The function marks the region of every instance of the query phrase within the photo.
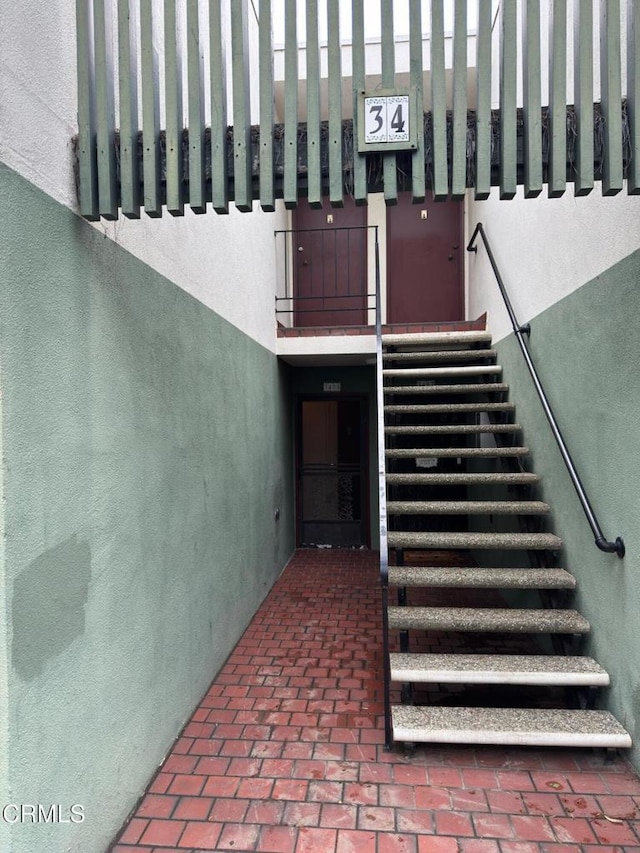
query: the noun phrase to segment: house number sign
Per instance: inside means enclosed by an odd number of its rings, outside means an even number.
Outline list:
[[[370,151],[390,151],[416,148],[416,136],[417,114],[415,92],[401,92],[386,90],[377,90],[369,93],[361,92],[358,103],[358,149],[361,154]]]

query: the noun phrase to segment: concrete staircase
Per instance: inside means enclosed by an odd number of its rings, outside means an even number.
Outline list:
[[[529,450],[520,440],[522,429],[513,419],[514,414],[488,332],[474,331],[382,336],[390,602],[387,614],[391,641],[389,663],[393,692],[400,700],[391,705],[391,729],[394,742],[434,742],[584,746],[614,748],[630,747],[631,737],[610,713],[593,709],[596,690],[609,685],[609,676],[596,661],[579,654],[580,638],[591,630],[587,620],[568,605],[576,579],[557,563],[563,541],[548,529],[551,507],[531,494],[540,478],[524,468]]]

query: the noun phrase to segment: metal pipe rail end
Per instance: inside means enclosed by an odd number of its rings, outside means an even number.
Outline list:
[[[618,536],[614,542],[609,541],[604,537],[597,537],[595,540],[595,544],[598,549],[606,553],[614,553],[621,559],[625,557],[626,550],[623,538]]]

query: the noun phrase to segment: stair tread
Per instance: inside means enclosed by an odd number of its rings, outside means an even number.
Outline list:
[[[445,434],[449,435],[464,434],[503,433],[518,432],[522,430],[522,425],[513,423],[515,424],[464,424],[430,425],[390,426],[385,426],[385,433],[397,435],[436,435]]]
[[[459,548],[464,549],[507,549],[558,550],[563,546],[560,538],[552,534],[546,533],[522,533],[450,532],[408,532],[395,530],[388,532],[388,543],[390,547],[453,549]]]
[[[532,472],[511,473],[494,472],[490,473],[390,473],[386,475],[386,483],[392,485],[463,485],[514,484],[532,484],[540,481],[540,477]]]
[[[525,514],[546,514],[550,512],[550,507],[547,503],[540,501],[488,501],[387,501],[387,510],[388,514],[508,514],[512,515]]]
[[[430,361],[468,361],[497,358],[497,350],[484,348],[482,349],[458,350],[407,351],[405,352],[385,352],[382,359],[387,362],[408,361],[417,361],[421,360]]]
[[[464,376],[499,375],[502,371],[502,367],[498,365],[461,365],[457,366],[425,367],[389,368],[383,369],[383,376],[388,377],[413,377],[436,378],[444,376]]]
[[[427,385],[385,385],[384,390],[384,394],[400,394],[404,395],[421,394],[433,395],[448,394],[505,393],[509,387],[506,383],[492,382],[490,383],[455,384]]]
[[[393,586],[421,586],[445,588],[473,588],[572,589],[576,587],[576,578],[563,568],[551,568],[449,567],[391,566],[389,570],[389,584]]]
[[[578,634],[588,633],[590,629],[589,623],[581,614],[574,610],[545,609],[487,608],[423,607],[388,607],[389,627],[400,630],[419,629],[423,630],[468,632],[555,633]]]
[[[488,458],[522,456],[529,455],[529,447],[519,446],[507,446],[505,447],[480,447],[404,448],[389,448],[385,450],[386,455],[391,458],[436,457],[469,457]]]
[[[435,404],[390,404],[384,406],[384,412],[396,414],[436,414],[459,413],[510,412],[515,411],[515,404],[508,402],[484,402],[482,403],[457,403]]]
[[[611,713],[605,711],[549,709],[429,707],[392,706],[393,735],[395,740],[417,742],[442,742],[492,744],[508,744],[551,746],[555,745],[627,748],[631,746],[631,737]]]
[[[582,656],[487,654],[429,654],[391,653],[390,658],[391,676],[394,681],[425,683],[457,683],[506,684],[596,686],[608,686],[610,681],[608,674],[593,658]]]
[[[434,332],[426,332],[399,334],[382,334],[382,346],[414,346],[418,344],[428,344],[434,346],[458,344],[490,343],[492,335],[488,332],[477,330],[470,331]]]

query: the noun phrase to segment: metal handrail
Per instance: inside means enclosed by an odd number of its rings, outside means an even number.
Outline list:
[[[392,741],[391,709],[390,700],[391,673],[390,675],[388,605],[389,574],[387,529],[386,468],[384,417],[383,355],[382,351],[382,313],[380,285],[380,267],[378,233],[378,229],[376,225],[374,242],[375,254],[376,304],[375,316],[376,326],[376,368],[377,414],[378,462],[380,577],[382,598],[383,640],[383,687],[384,697],[385,743],[387,749],[391,749]]]
[[[477,252],[476,240],[479,235],[482,239],[486,252],[508,312],[515,335],[517,339],[535,388],[570,477],[595,538],[595,545],[604,553],[615,553],[621,559],[625,554],[625,545],[622,537],[618,536],[614,542],[607,540],[603,533],[566,445],[526,344],[522,335],[530,335],[530,324],[520,325],[518,322],[481,222],[478,222],[467,247],[468,252]]]

